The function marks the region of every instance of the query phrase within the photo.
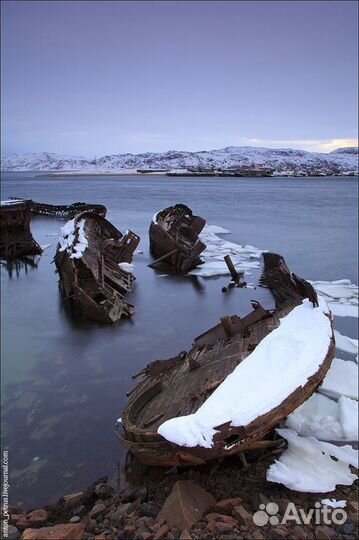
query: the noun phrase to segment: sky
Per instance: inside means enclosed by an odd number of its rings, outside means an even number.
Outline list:
[[[358,7],[355,1],[133,1],[11,1],[2,1],[2,83],[1,96],[2,118],[2,151],[22,153],[43,151],[90,157],[121,153],[158,152],[174,149],[192,151],[238,146],[287,147],[326,152],[338,147],[357,145],[358,129],[358,32]]]

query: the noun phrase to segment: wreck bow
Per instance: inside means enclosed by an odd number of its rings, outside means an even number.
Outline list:
[[[134,312],[134,307],[125,301],[124,297],[131,289],[135,278],[129,269],[133,254],[141,239],[134,233],[128,230],[124,235],[103,217],[93,211],[87,211],[79,214],[61,229],[61,234],[55,257],[55,262],[60,278],[59,285],[64,298],[71,301],[74,306],[86,317],[100,322],[111,323],[123,317],[131,316]]]
[[[133,378],[143,377],[142,381],[129,392],[129,401],[122,416],[122,432],[116,432],[121,444],[147,464],[167,466],[178,466],[199,464],[211,459],[223,457],[238,452],[264,447],[271,443],[264,440],[267,433],[307,399],[322,381],[333,359],[335,347],[330,314],[326,317],[316,306],[318,301],[313,286],[291,274],[283,258],[276,254],[264,253],[264,271],[261,277],[262,286],[268,287],[275,300],[275,310],[266,310],[257,302],[253,302],[253,311],[243,318],[235,316],[223,318],[220,323],[197,338],[191,350],[167,360],[152,362]],[[204,404],[210,405],[209,400],[222,385],[229,375],[246,363],[250,367],[258,345],[262,346],[275,330],[285,331],[285,324],[296,310],[309,315],[314,314],[320,321],[326,335],[318,362],[308,370],[308,376],[297,384],[294,376],[294,387],[287,388],[283,371],[277,382],[281,391],[280,398],[253,415],[253,410],[238,424],[218,415],[222,420],[203,435],[199,427],[198,441],[193,441],[181,432],[187,421],[192,419]],[[300,362],[291,361],[291,368],[297,377],[296,369],[301,370]],[[263,397],[253,388],[253,402],[261,402]],[[249,389],[254,380],[242,380],[244,387]],[[286,368],[287,357],[284,353],[282,370]],[[262,378],[265,387],[265,373]],[[204,415],[198,421],[199,426]],[[271,369],[269,365],[263,369]]]
[[[200,256],[207,246],[199,239],[199,235],[207,222],[201,217],[193,215],[192,210],[184,204],[176,204],[157,213],[152,220],[149,231],[150,247],[151,254],[157,259],[149,265],[151,267],[160,262],[165,263],[173,268],[176,272],[187,273],[198,265],[202,263]]]

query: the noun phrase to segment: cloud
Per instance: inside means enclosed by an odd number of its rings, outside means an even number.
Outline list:
[[[275,148],[286,147],[305,150],[315,152],[322,152],[327,153],[341,147],[345,147],[358,146],[358,140],[353,138],[323,139],[303,139],[295,140],[285,139],[281,140],[273,139],[275,140],[269,139],[251,138],[243,137],[242,141],[249,145],[269,147],[270,148]]]

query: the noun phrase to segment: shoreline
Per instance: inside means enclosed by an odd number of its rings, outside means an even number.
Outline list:
[[[269,454],[258,454],[253,462],[253,454],[248,454],[248,464],[243,466],[238,456],[196,467],[170,470],[151,468],[135,463],[135,475],[130,485],[121,490],[108,483],[106,477],[99,479],[82,491],[64,495],[54,504],[26,511],[18,507],[10,509],[9,528],[13,537],[25,540],[44,540],[52,537],[82,540],[120,540],[124,539],[143,540],[190,540],[230,538],[234,540],[252,539],[256,540],[293,539],[303,540],[326,539],[354,540],[357,536],[358,512],[357,490],[355,485],[338,487],[329,494],[296,492],[266,480],[265,470],[274,460],[278,451],[273,451]],[[322,499],[328,496],[348,501],[345,509],[347,516],[345,523],[335,524],[326,522],[324,517],[312,519],[306,524],[285,517],[289,503],[298,511],[309,512],[311,508],[317,508]],[[261,506],[271,503],[277,505],[277,519],[272,523],[257,525],[252,518]],[[193,516],[193,497],[198,501],[199,513]]]
[[[273,179],[316,178],[358,178],[358,174],[350,175],[339,174],[333,175],[275,175],[271,176],[265,175],[247,175],[249,176],[228,174],[228,177],[224,174],[219,175],[207,174],[203,173],[199,174],[178,174],[158,172],[150,173],[124,172],[96,172],[98,173],[88,172],[52,172],[26,171],[1,171],[1,173],[39,173],[34,175],[34,178],[60,178],[64,177],[68,178],[85,177],[124,177],[149,178],[153,177],[178,178],[222,178],[226,179],[230,178],[261,179]]]

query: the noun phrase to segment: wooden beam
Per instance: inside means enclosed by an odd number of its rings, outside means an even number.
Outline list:
[[[152,268],[153,266],[162,261],[166,259],[171,256],[177,252],[177,248],[160,257],[151,263],[147,265],[147,266]]]

